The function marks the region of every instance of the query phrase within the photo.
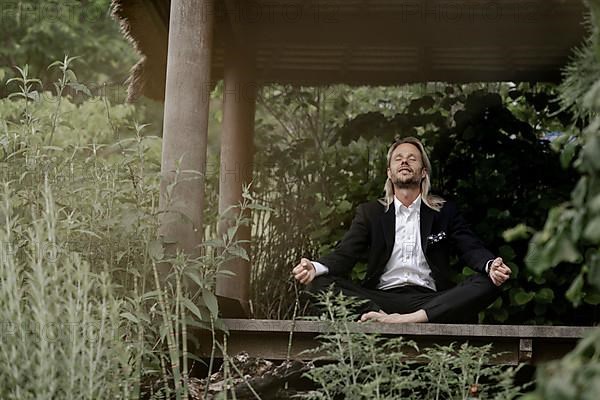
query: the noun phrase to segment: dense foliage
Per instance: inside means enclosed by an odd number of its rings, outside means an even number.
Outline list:
[[[507,400],[516,398],[523,389],[514,385],[515,368],[507,368],[491,363],[498,354],[493,354],[491,345],[481,346],[458,345],[454,343],[446,346],[437,345],[419,349],[414,342],[398,337],[393,338],[357,332],[351,328],[349,322],[357,317],[349,312],[352,302],[342,296],[329,293],[321,296],[318,300],[324,312],[318,319],[330,322],[330,331],[321,335],[321,344],[313,353],[335,360],[311,370],[304,374],[319,386],[300,397],[313,400],[345,398],[343,399],[437,399],[490,399]],[[415,357],[416,351],[421,353]]]
[[[566,296],[576,305],[586,300],[589,294],[600,289],[600,122],[599,114],[600,106],[600,1],[589,0],[591,35],[585,46],[579,50],[566,71],[566,77],[561,86],[560,97],[563,108],[571,110],[575,118],[573,127],[563,136],[562,158],[578,167],[580,178],[572,191],[570,201],[551,210],[543,230],[537,233],[531,242],[527,260],[530,269],[539,273],[551,269],[555,270],[558,262],[567,261],[576,263],[575,270],[578,274]],[[527,396],[527,400],[542,400],[593,399],[598,396],[600,371],[600,329],[596,329],[579,343],[576,349],[562,359],[548,363],[539,369],[536,377],[537,389]]]
[[[525,268],[524,260],[531,234],[544,226],[548,209],[565,201],[576,180],[576,173],[556,151],[557,145],[551,142],[553,132],[566,130],[571,117],[568,112],[558,112],[558,104],[552,101],[555,87],[500,84],[496,85],[433,85],[416,88],[411,92],[371,89],[367,92],[337,86],[335,90],[280,87],[265,89],[262,96],[257,131],[258,160],[255,169],[255,188],[277,212],[259,216],[256,232],[254,281],[258,293],[294,293],[286,271],[301,256],[314,257],[330,250],[347,228],[359,203],[381,197],[385,177],[385,155],[387,147],[396,136],[413,135],[421,138],[429,151],[434,165],[433,178],[434,191],[458,202],[476,232],[492,250],[504,258],[514,271],[513,279],[506,285],[503,296],[480,317],[486,322],[569,323],[590,323],[593,318],[592,307],[599,299],[596,291],[588,291],[584,301],[591,304],[574,312],[565,294],[579,272],[567,263],[538,275]],[[255,305],[265,316],[290,317],[293,304],[272,304],[264,295],[255,297]],[[472,272],[456,260],[457,282]],[[360,265],[354,270],[355,278],[360,278],[365,266]]]
[[[108,398],[183,398],[188,392],[189,374],[198,366],[190,347],[194,342],[188,330],[200,327],[215,330],[223,327],[217,316],[218,311],[214,288],[217,267],[241,252],[233,236],[206,241],[202,257],[190,259],[181,254],[166,254],[157,232],[160,138],[144,134],[145,127],[127,121],[134,114],[133,105],[112,105],[108,98],[94,97],[76,77],[71,67],[72,59],[66,59],[51,66],[62,73],[57,85],[75,87],[88,98],[75,102],[69,93],[60,98],[41,90],[41,82],[29,76],[28,67],[18,68],[20,75],[7,83],[17,87],[8,98],[0,99],[0,165],[2,172],[0,248],[0,318],[3,322],[0,379],[5,383],[0,390],[2,399],[65,398],[89,399]],[[172,267],[159,278],[159,263],[166,263]],[[249,222],[238,217],[231,225],[235,228]],[[252,205],[252,198],[247,193],[245,207]]]
[[[565,164],[573,165],[580,174],[579,180],[572,190],[570,200],[550,210],[544,229],[537,233],[532,240],[527,260],[528,267],[538,274],[551,269],[555,270],[561,262],[573,263],[578,274],[573,280],[567,295],[568,299],[576,305],[593,299],[594,304],[600,302],[600,235],[600,119],[598,115],[600,108],[600,46],[599,41],[600,11],[598,2],[590,0],[592,33],[585,46],[577,51],[575,58],[566,70],[566,76],[560,88],[560,99],[563,109],[569,110],[573,117],[573,123],[559,139],[561,158]]]
[[[108,0],[22,1],[2,4],[0,66],[0,163],[3,183],[0,193],[0,320],[3,324],[0,360],[1,399],[186,397],[189,374],[197,367],[190,328],[220,328],[213,288],[217,265],[239,253],[231,235],[206,242],[203,256],[195,260],[165,253],[156,235],[160,145],[160,109],[120,104],[125,97],[121,83],[135,58],[108,13]],[[257,153],[253,189],[269,208],[245,203],[253,209],[253,304],[257,316],[287,318],[297,314],[297,289],[289,278],[289,269],[302,256],[314,257],[331,249],[347,228],[357,203],[380,197],[385,174],[385,149],[395,135],[415,135],[424,141],[434,160],[435,191],[458,202],[476,231],[516,272],[500,300],[480,316],[485,322],[587,323],[597,319],[594,306],[600,302],[600,172],[599,97],[598,1],[592,1],[594,35],[573,61],[561,86],[519,84],[459,85],[428,84],[394,88],[298,88],[274,86],[262,88],[257,115]],[[323,350],[336,351],[340,339],[343,343],[337,366],[315,370],[309,377],[335,392],[367,397],[387,392],[464,397],[467,385],[482,377],[493,382],[487,394],[509,397],[516,393],[504,371],[480,368],[489,355],[486,349],[438,348],[424,353],[430,363],[420,367],[400,362],[401,352],[393,353],[389,346],[403,341],[382,343],[378,337],[346,336],[342,330],[324,339]],[[597,392],[599,341],[597,332],[584,340],[572,354],[540,371],[534,399],[594,398]],[[212,106],[207,200],[207,238],[212,236],[217,218],[218,142],[215,137],[220,121],[218,88]],[[348,366],[347,351],[357,347],[368,350],[352,361],[361,365]],[[157,264],[168,261],[173,267],[169,276],[159,278]],[[442,375],[447,385],[414,385],[414,378],[430,382]],[[456,281],[472,273],[456,260]],[[150,118],[155,122],[149,127],[131,122]],[[365,269],[359,264],[353,274],[358,280]],[[118,88],[109,93],[97,89],[106,85]],[[65,53],[81,55],[80,59],[63,58]],[[77,75],[70,66],[80,62]],[[50,59],[63,59],[48,68]]]
[[[82,56],[84,66],[78,70],[81,79],[97,96],[105,83],[114,91],[121,91],[120,95],[125,96],[122,84],[127,76],[127,72],[135,61],[135,54],[132,48],[120,35],[118,25],[111,17],[109,9],[110,0],[52,0],[48,1],[26,0],[24,1],[3,1],[0,7],[2,21],[0,28],[0,81],[15,76],[14,66],[28,64],[35,75],[50,86],[56,75],[46,68],[49,60],[63,59],[64,54]],[[9,88],[1,87],[0,94],[3,96]]]

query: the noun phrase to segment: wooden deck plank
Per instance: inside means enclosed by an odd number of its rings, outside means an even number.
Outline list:
[[[529,338],[581,338],[588,332],[594,329],[594,327],[571,326],[544,326],[522,325],[481,325],[459,324],[401,324],[369,323],[356,323],[352,322],[348,324],[350,332],[376,333],[402,335],[446,336],[469,337],[496,337]],[[225,324],[232,331],[257,332],[289,332],[293,329],[296,332],[325,333],[330,330],[328,321],[309,321],[273,320],[251,319],[224,319]]]
[[[536,364],[561,357],[573,348],[581,337],[595,328],[576,326],[483,325],[449,324],[408,324],[394,325],[378,323],[361,323],[349,322],[348,326],[349,332],[377,333],[386,336],[402,336],[407,340],[415,341],[420,349],[437,345],[447,345],[453,342],[460,343],[467,342],[472,345],[478,346],[492,343],[493,353],[502,353],[492,361],[497,364],[515,365],[521,362]],[[318,336],[331,330],[327,321],[260,320],[252,319],[223,319],[229,330],[227,342],[228,354],[235,354],[244,350],[251,356],[275,360],[292,359],[313,359],[317,357],[328,358],[323,354],[305,352],[319,346]],[[210,333],[206,331],[195,331],[194,336],[198,339],[195,354],[206,358],[210,353],[212,343]],[[418,353],[405,349],[409,357],[415,357]],[[289,347],[290,333],[293,329],[291,347]]]

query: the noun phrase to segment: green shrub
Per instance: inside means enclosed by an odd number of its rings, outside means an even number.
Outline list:
[[[587,323],[564,297],[577,272],[570,264],[562,264],[558,271],[547,271],[539,276],[527,269],[524,262],[529,240],[534,231],[543,227],[548,208],[567,200],[577,173],[571,168],[563,169],[559,155],[545,136],[548,132],[564,130],[570,118],[569,112],[558,112],[559,106],[553,99],[557,89],[552,85],[500,84],[435,85],[388,88],[363,88],[357,91],[341,86],[324,89],[277,87],[264,88],[257,118],[257,146],[260,156],[256,159],[254,188],[275,212],[257,213],[253,247],[254,261],[252,275],[253,299],[258,315],[270,318],[289,318],[293,312],[293,286],[289,279],[290,268],[302,257],[314,257],[329,252],[349,227],[357,204],[381,197],[385,176],[387,147],[396,135],[414,135],[422,139],[434,164],[434,192],[456,201],[476,232],[493,252],[504,258],[514,271],[512,279],[505,285],[502,297],[480,316],[481,321],[495,323]],[[459,281],[472,272],[454,259],[455,280]],[[365,263],[359,263],[353,272],[353,278],[360,279],[365,271]]]
[[[30,77],[25,66],[20,77],[9,83],[20,88],[8,98],[0,101],[0,133],[3,194],[0,216],[5,223],[1,231],[2,257],[0,298],[3,326],[0,377],[3,383],[0,395],[3,399],[50,398],[184,398],[189,394],[188,379],[194,357],[188,349],[190,327],[223,328],[217,317],[217,304],[213,293],[217,267],[240,251],[233,237],[206,243],[202,258],[190,259],[180,254],[165,254],[157,233],[160,168],[160,138],[145,135],[145,125],[129,126],[132,106],[113,106],[107,98],[92,98],[75,103],[69,93],[59,100],[48,93],[48,100],[39,95],[38,81]],[[63,79],[58,85],[70,85],[85,91],[70,70],[71,58],[55,65],[61,68]],[[158,276],[158,263],[169,266],[164,276]],[[232,223],[236,226],[248,222],[241,217]]]
[[[427,399],[467,399],[471,397],[471,390],[476,388],[476,397],[484,399],[511,399],[520,394],[521,388],[514,385],[515,369],[490,364],[494,357],[490,345],[480,347],[463,344],[459,346],[455,344],[425,348],[415,357],[419,350],[415,343],[399,337],[391,338],[373,334],[359,333],[352,329],[350,321],[356,317],[349,312],[352,302],[340,295],[334,295],[330,292],[320,296],[319,301],[324,312],[319,319],[330,322],[330,332],[320,335],[321,344],[314,352],[333,362],[325,363],[304,374],[319,386],[301,397],[308,399]]]
[[[78,253],[70,250],[59,233],[65,227],[48,184],[41,193],[43,202],[37,207],[20,207],[19,193],[15,192],[10,182],[5,182],[0,193],[0,211],[3,221],[0,231],[0,319],[3,325],[0,352],[0,397],[4,399],[35,399],[39,398],[70,399],[129,398],[136,377],[130,361],[130,344],[123,340],[123,301],[115,293],[115,286],[108,271],[91,269],[88,261]]]

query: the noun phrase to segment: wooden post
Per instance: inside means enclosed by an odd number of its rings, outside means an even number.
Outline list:
[[[206,157],[209,102],[211,84],[211,54],[213,38],[214,11],[214,0],[172,0],[171,4],[164,115],[160,197],[159,206],[162,212],[159,233],[168,245],[166,249],[172,251],[174,246],[193,256],[200,254],[198,246],[203,240],[204,176],[206,165]],[[173,185],[176,175],[176,169],[187,172],[180,173],[177,184]]]
[[[242,200],[242,186],[250,182],[252,177],[254,122],[257,91],[254,54],[239,47],[231,36],[227,42],[225,59],[223,105],[223,120],[221,140],[221,153],[219,199],[219,211],[222,216],[229,206],[240,204]],[[250,262],[237,257],[222,268],[233,272],[235,276],[219,275],[217,279],[217,293],[222,314],[229,317],[247,317],[250,313],[249,304]],[[250,227],[241,227],[236,234],[236,239],[250,240]],[[219,226],[220,237],[231,224],[223,221]],[[238,209],[230,211],[229,216],[240,214]],[[249,242],[242,245],[250,255]]]

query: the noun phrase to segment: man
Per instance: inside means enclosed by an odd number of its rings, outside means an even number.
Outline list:
[[[500,292],[497,288],[509,278],[511,271],[500,257],[495,258],[472,232],[454,204],[430,193],[431,164],[421,142],[411,136],[393,142],[387,154],[387,180],[385,186],[385,197],[377,201],[362,204],[358,207],[350,228],[333,252],[313,262],[304,257],[292,270],[295,279],[309,286],[309,290],[315,293],[333,288],[347,295],[368,301],[361,308],[361,321],[371,320],[388,323],[429,322],[470,322],[476,314],[493,302]],[[457,250],[463,261],[478,273],[467,278],[454,288],[449,278],[450,250]],[[365,278],[359,286],[346,277],[357,261],[368,261]]]

